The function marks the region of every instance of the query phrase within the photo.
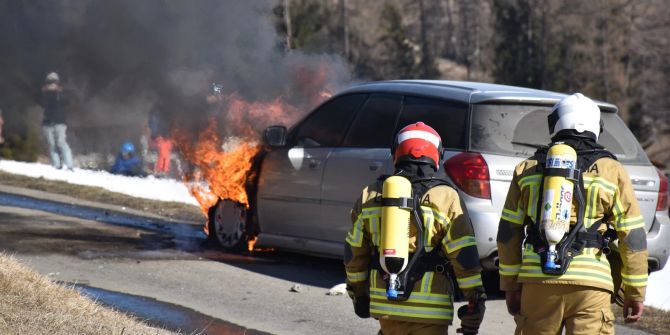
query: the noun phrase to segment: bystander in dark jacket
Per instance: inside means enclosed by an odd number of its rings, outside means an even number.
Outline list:
[[[58,169],[65,167],[70,171],[74,167],[71,149],[67,142],[66,135],[67,128],[66,123],[66,115],[68,104],[67,99],[60,81],[59,75],[55,72],[51,72],[47,76],[41,91],[40,97],[38,102],[43,107],[44,111],[42,126],[45,139],[47,144],[52,166]]]

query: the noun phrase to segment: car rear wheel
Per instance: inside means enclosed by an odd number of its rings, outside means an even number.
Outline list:
[[[247,221],[247,212],[246,207],[238,203],[228,200],[220,200],[214,208],[210,217],[210,236],[213,235],[218,242],[224,249],[234,251],[240,251],[246,249],[247,235],[246,229]]]

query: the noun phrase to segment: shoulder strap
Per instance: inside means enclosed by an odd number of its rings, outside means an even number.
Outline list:
[[[418,184],[422,186],[423,192],[420,194],[422,195],[430,189],[437,186],[445,185],[454,188],[454,186],[446,180],[444,179],[432,177],[433,178],[423,178],[419,179],[411,180],[412,184]]]
[[[616,156],[604,147],[596,144],[597,146],[591,149],[580,150],[576,151],[578,159],[577,166],[582,172],[586,171],[594,162],[601,158],[610,158],[616,160],[618,160]],[[536,170],[541,171],[543,170],[546,162],[547,153],[549,149],[549,146],[541,146],[530,159],[538,160],[538,164]]]
[[[549,149],[549,146],[540,146],[536,151],[533,156],[529,158],[537,161],[536,171],[542,171],[545,165],[546,161],[547,154]]]
[[[588,171],[592,164],[598,160],[602,158],[609,158],[617,160],[616,156],[609,151],[603,147],[604,148],[599,148],[584,150],[577,151],[577,155],[578,159],[577,165],[580,170],[584,172]]]

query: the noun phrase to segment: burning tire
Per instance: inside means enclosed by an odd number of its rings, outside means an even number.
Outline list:
[[[246,249],[247,237],[246,227],[247,225],[247,212],[246,207],[238,203],[228,200],[220,200],[211,211],[210,219],[210,237],[214,237],[216,240],[224,249],[234,251],[240,251]]]

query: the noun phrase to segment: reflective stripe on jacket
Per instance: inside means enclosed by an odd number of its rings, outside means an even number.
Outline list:
[[[453,317],[452,293],[453,289],[451,281],[445,274],[436,272],[426,272],[422,278],[415,283],[412,293],[407,301],[389,301],[386,296],[386,283],[383,279],[383,271],[371,269],[373,250],[379,250],[381,239],[381,198],[382,182],[378,182],[365,188],[351,212],[352,226],[346,238],[345,263],[348,293],[352,297],[370,294],[370,316],[377,318],[385,316],[391,319],[425,323],[450,324]],[[417,238],[422,238],[427,253],[437,247],[451,262],[459,284],[467,298],[474,293],[474,288],[482,286],[481,271],[472,227],[468,215],[463,213],[458,195],[451,187],[441,185],[428,190],[421,200],[421,210],[424,226],[424,236],[419,237],[413,218],[410,227],[410,252],[415,252]]]
[[[560,276],[546,275],[542,273],[539,256],[533,252],[532,245],[521,246],[525,237],[524,225],[533,225],[536,217],[537,203],[542,196],[539,192],[542,174],[536,170],[537,160],[528,159],[517,165],[510,186],[500,220],[497,240],[500,264],[501,289],[507,291],[519,290],[519,283],[548,283],[590,286],[612,291],[613,287],[610,266],[606,256],[596,248],[587,248],[579,255],[575,256],[566,273]],[[622,274],[627,297],[637,301],[643,301],[645,292],[647,275],[647,257],[645,227],[628,174],[619,162],[610,158],[602,158],[594,162],[588,170],[583,173],[585,196],[585,211],[584,226],[589,227],[599,220],[607,219],[617,232],[620,252],[624,264]],[[572,206],[571,226],[576,223],[575,199]],[[603,222],[598,229],[602,234],[608,227]]]

